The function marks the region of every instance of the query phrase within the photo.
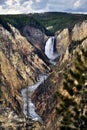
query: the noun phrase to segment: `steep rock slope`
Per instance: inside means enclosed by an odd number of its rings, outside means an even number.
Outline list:
[[[21,36],[20,32],[14,27],[11,25],[9,25],[11,32],[7,31],[1,24],[0,26],[0,85],[1,83],[0,87],[1,93],[2,94],[0,98],[2,105],[4,105],[11,104],[8,106],[12,107],[13,110],[15,110],[15,112],[19,114],[22,113],[22,106],[23,104],[20,93],[20,89],[29,85],[33,84],[37,79],[39,73],[45,73],[51,69],[44,63],[42,59],[39,58],[37,54],[34,53],[35,49],[27,40],[25,37]],[[8,98],[8,102],[7,100]]]
[[[60,56],[59,60],[55,67],[54,68],[52,73],[50,73],[47,79],[44,84],[40,85],[39,87],[32,96],[33,100],[36,105],[36,111],[41,115],[44,120],[46,124],[45,130],[49,130],[47,129],[54,130],[58,130],[58,118],[55,111],[55,108],[58,104],[56,95],[56,91],[60,91],[64,94],[65,94],[63,90],[62,91],[63,81],[63,73],[66,73],[68,68],[72,67],[73,66],[73,62],[75,57],[75,52],[78,51],[79,53],[79,49],[83,47],[87,47],[87,31],[86,33],[87,27],[87,21],[85,21],[79,24],[76,24],[74,28],[71,30],[70,30],[67,28],[65,29],[61,32],[58,31],[56,34],[56,40],[57,50]],[[79,30],[79,32],[76,31]],[[78,38],[77,36],[78,34]]]
[[[30,25],[27,25],[22,28],[22,33],[28,40],[29,41],[30,41],[32,45],[41,50],[43,50],[44,46],[45,43],[48,37],[47,36],[44,31],[43,29],[43,31],[37,28],[29,26]]]
[[[75,41],[82,40],[82,39],[87,37],[87,20],[83,21],[81,24],[81,22],[75,25],[72,31],[72,40]]]
[[[66,28],[64,30],[56,32],[55,34],[56,40],[56,47],[58,52],[60,56],[60,60],[62,60],[62,62],[67,59],[68,59],[69,52],[70,54],[78,45],[82,44],[82,43],[87,37],[87,22],[86,20],[84,21],[81,23],[82,22],[75,24],[75,25],[72,29]]]

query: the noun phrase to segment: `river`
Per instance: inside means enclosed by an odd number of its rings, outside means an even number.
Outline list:
[[[38,86],[46,80],[47,76],[43,74],[41,75],[39,75],[38,82],[33,85],[29,86],[27,87],[29,88],[22,89],[21,92],[24,104],[23,108],[23,112],[27,118],[27,116],[30,116],[31,119],[35,121],[39,121],[42,125],[43,124],[43,120],[42,119],[35,111],[35,106],[32,101],[31,97],[32,93],[36,90]],[[27,99],[27,96],[27,90],[29,94]]]
[[[37,89],[40,84],[41,84],[46,80],[47,76],[43,74],[41,75],[39,75],[38,82],[30,86],[29,86],[26,88],[22,90],[21,91],[22,96],[24,104],[23,109],[23,113],[24,111],[25,116],[27,116],[31,117],[32,120],[37,121],[38,121],[42,124],[43,124],[43,120],[42,119],[35,111],[35,106],[32,101],[31,96],[33,92]],[[55,44],[54,39],[55,41],[54,37],[50,37],[47,41],[45,45],[45,54],[48,58],[50,63],[55,64],[56,64],[55,60],[58,56],[58,54],[59,53],[55,52],[55,47],[54,49]]]

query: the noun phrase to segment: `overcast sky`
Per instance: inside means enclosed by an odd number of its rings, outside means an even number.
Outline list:
[[[42,12],[46,12],[50,11],[53,12],[51,11],[65,12],[80,13],[87,13],[87,0],[0,0],[0,14],[17,14],[24,13],[28,14],[26,13]]]

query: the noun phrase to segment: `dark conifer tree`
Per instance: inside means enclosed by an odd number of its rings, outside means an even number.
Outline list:
[[[73,68],[69,70],[70,71],[66,74],[64,74],[63,90],[64,90],[66,94],[63,94],[59,92],[57,92],[59,104],[57,108],[56,109],[58,114],[60,118],[59,122],[59,130],[87,130],[87,48],[83,49],[82,48],[80,52],[76,54],[76,58],[75,63]]]

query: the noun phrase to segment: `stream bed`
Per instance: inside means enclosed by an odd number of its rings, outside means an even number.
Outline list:
[[[35,106],[32,101],[31,96],[33,92],[37,89],[40,84],[41,84],[46,80],[47,76],[43,74],[41,74],[40,76],[39,74],[38,82],[30,86],[27,86],[29,87],[21,90],[22,97],[24,104],[23,108],[23,112],[27,118],[28,115],[32,120],[37,121],[39,121],[42,125],[43,123],[43,121],[41,117],[35,112]]]

